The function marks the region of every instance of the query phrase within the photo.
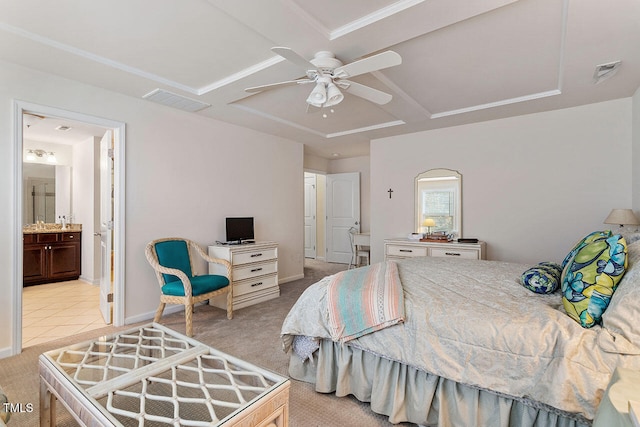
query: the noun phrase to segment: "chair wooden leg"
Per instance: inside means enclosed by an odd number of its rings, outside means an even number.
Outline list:
[[[185,310],[186,330],[186,334],[188,337],[192,337],[193,335],[192,321],[193,315],[193,305],[191,304],[185,304]]]
[[[165,303],[161,302],[159,305],[154,317],[154,322],[159,322],[160,318],[161,318],[165,307]]]
[[[230,321],[233,317],[233,294],[231,290],[230,289],[227,293],[227,317]]]

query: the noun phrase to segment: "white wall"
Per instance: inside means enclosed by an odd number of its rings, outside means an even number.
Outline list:
[[[193,239],[204,246],[224,237],[224,216],[253,215],[256,219],[256,239],[278,241],[280,278],[285,281],[303,277],[303,148],[301,144],[166,107],[7,63],[0,63],[0,182],[0,199],[7,201],[0,209],[0,294],[0,325],[0,357],[7,355],[12,342],[14,308],[11,303],[15,292],[14,283],[20,282],[16,235],[14,216],[20,212],[15,207],[15,174],[17,159],[21,161],[22,153],[14,153],[13,100],[20,100],[126,123],[126,212],[125,316],[128,322],[151,317],[157,305],[159,291],[153,271],[144,257],[144,248],[147,242],[158,237],[177,235]]]
[[[98,230],[95,225],[96,219],[99,215],[99,144],[100,139],[92,137],[85,141],[72,145],[73,158],[72,165],[72,203],[71,212],[75,223],[82,225],[81,279],[93,284],[99,284],[100,274],[100,250],[96,245],[99,240],[92,234]]]
[[[457,170],[463,174],[463,237],[476,237],[488,243],[488,259],[533,263],[546,260],[561,261],[575,241],[591,230],[607,228],[602,222],[612,208],[627,208],[632,206],[632,183],[631,98],[585,106],[375,140],[371,144],[371,209],[372,261],[383,260],[383,239],[391,237],[406,236],[414,228],[414,178],[419,173],[432,168],[447,168]],[[390,187],[394,190],[392,200],[387,191]]]

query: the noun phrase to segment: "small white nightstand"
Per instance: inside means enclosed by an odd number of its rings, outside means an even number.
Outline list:
[[[637,417],[640,413],[637,412],[640,399],[640,389],[637,384],[640,384],[640,372],[624,368],[616,368],[612,376],[609,384],[597,410],[592,427],[637,427],[639,426]],[[630,401],[636,418],[635,423],[630,411]]]

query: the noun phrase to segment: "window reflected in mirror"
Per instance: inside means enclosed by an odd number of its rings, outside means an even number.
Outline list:
[[[418,175],[415,180],[415,228],[418,233],[428,233],[443,232],[455,238],[462,237],[461,219],[462,215],[461,190],[462,186],[461,182],[462,176],[459,172],[447,169],[432,169]]]

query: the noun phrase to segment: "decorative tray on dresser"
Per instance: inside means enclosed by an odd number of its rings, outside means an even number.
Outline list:
[[[274,242],[258,242],[249,244],[231,245],[216,245],[208,246],[208,253],[211,257],[224,259],[230,262],[232,266],[233,310],[245,307],[279,297],[280,291],[278,284],[278,245]],[[226,295],[222,295],[211,300],[210,304],[222,308],[226,308]],[[221,265],[211,263],[209,267],[209,274],[220,274]]]
[[[413,240],[406,238],[393,238],[384,240],[384,248],[385,260],[424,256],[439,257],[451,257],[471,259],[486,259],[486,243],[482,241],[475,243],[460,243],[456,241],[441,242]]]

